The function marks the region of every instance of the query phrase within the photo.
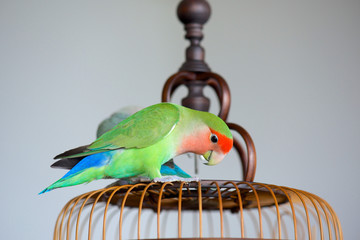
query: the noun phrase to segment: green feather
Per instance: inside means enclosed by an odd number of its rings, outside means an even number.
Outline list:
[[[55,157],[55,159],[60,159],[82,157],[111,150],[123,148],[144,148],[153,145],[168,135],[180,119],[180,113],[179,109],[176,105],[169,103],[161,103],[159,104],[153,105],[137,112],[117,125],[109,131],[104,134],[91,144],[85,148],[84,152],[73,154],[71,154],[71,150],[63,153]]]
[[[104,134],[89,146],[88,148],[92,150],[106,149],[131,148],[143,148],[154,144],[168,135],[179,120],[179,110],[175,105],[168,103],[163,103],[161,104],[157,104],[144,109],[134,114],[117,125],[111,130]]]
[[[88,148],[92,150],[107,149],[130,148],[143,148],[154,144],[168,135],[179,120],[179,109],[173,105],[168,103],[169,104],[157,104],[144,109],[134,114],[117,125],[111,130],[104,134],[89,146]]]

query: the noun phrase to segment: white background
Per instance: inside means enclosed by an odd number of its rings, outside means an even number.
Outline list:
[[[53,156],[67,149],[94,141],[97,124],[119,108],[129,105],[147,106],[159,102],[162,87],[166,79],[178,70],[184,59],[184,49],[188,44],[183,38],[183,28],[176,18],[175,11],[178,1],[143,0],[113,1],[29,1],[1,0],[0,5],[0,107],[1,147],[0,155],[1,169],[0,180],[1,184],[0,239],[51,239],[56,216],[64,204],[71,198],[84,192],[107,185],[105,181],[53,191],[38,197],[38,192],[63,175],[65,171],[49,168]],[[227,80],[232,92],[232,105],[229,120],[240,124],[248,130],[255,141],[258,157],[256,181],[299,188],[316,194],[328,201],[336,211],[342,223],[345,239],[358,239],[359,195],[360,117],[360,1],[267,1],[211,0],[212,16],[204,28],[205,38],[202,44],[206,50],[206,59],[213,71],[219,73]],[[201,167],[200,178],[240,179],[240,164],[231,156],[216,167]],[[188,160],[182,160],[178,163],[191,173],[193,164]],[[176,98],[182,98],[183,89],[178,92]]]

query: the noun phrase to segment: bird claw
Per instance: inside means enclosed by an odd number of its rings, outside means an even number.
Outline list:
[[[154,177],[153,182],[162,182],[160,183],[169,182],[174,182],[176,181],[189,183],[187,182],[199,182],[200,180],[200,179],[196,177],[194,178],[184,178],[176,176],[164,176],[159,178],[155,178]]]
[[[119,179],[111,184],[106,187],[108,187],[119,186],[131,184],[136,184],[145,182],[149,182],[150,180],[149,178],[145,177],[132,177],[128,178],[125,178]]]

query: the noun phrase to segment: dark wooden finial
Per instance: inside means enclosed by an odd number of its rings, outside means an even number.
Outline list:
[[[178,6],[177,10],[177,14],[179,19],[185,26],[186,35],[185,36],[186,39],[190,40],[190,46],[186,50],[186,60],[180,69],[180,71],[203,72],[210,72],[210,69],[204,60],[205,56],[205,50],[199,45],[203,37],[202,29],[204,24],[208,21],[211,11],[209,3],[205,0],[182,0]]]
[[[185,83],[189,91],[188,96],[182,99],[182,105],[196,110],[203,111],[209,111],[210,105],[210,101],[203,93],[203,89],[206,85],[206,82],[199,80],[192,80],[192,81]]]
[[[182,0],[178,6],[177,13],[179,20],[184,24],[186,32],[185,38],[190,40],[190,45],[186,50],[186,60],[178,72],[171,76],[165,83],[162,94],[162,102],[169,102],[174,91],[181,85],[185,85],[189,91],[187,96],[182,99],[182,105],[194,109],[204,111],[209,111],[210,101],[203,93],[203,88],[208,85],[215,91],[220,103],[220,108],[219,117],[226,121],[229,112],[231,101],[230,90],[225,80],[219,75],[212,72],[204,60],[205,50],[199,45],[203,37],[202,29],[203,25],[208,21],[211,11],[209,3],[205,0]],[[254,144],[252,139],[245,129],[238,125],[233,123],[227,123],[229,128],[239,133],[246,145],[246,150],[238,140],[234,136],[234,147],[237,151],[242,162],[243,178],[246,181],[253,181],[255,176],[256,166],[256,153]]]

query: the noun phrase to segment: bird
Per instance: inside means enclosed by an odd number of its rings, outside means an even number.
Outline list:
[[[99,125],[97,129],[96,136],[98,138],[105,133],[110,130],[119,123],[129,117],[133,114],[142,109],[142,107],[136,106],[127,106],[120,109],[114,113],[109,117],[103,120]],[[160,172],[162,176],[177,176],[181,180],[186,181],[195,179],[190,175],[183,170],[177,165],[175,163],[173,159],[170,160],[161,165]],[[58,161],[51,165],[52,168],[71,169],[79,162],[83,159],[80,157],[78,158],[68,158]],[[130,183],[134,183],[143,180],[142,178],[132,177],[133,178],[123,179]]]
[[[207,162],[203,163],[211,166],[220,163],[233,146],[233,137],[226,123],[221,119],[212,113],[194,110],[172,103],[160,103],[145,108],[133,114],[102,135],[90,144],[72,149],[58,155],[54,159],[61,159],[53,165],[61,166],[65,162],[73,163],[71,169],[61,178],[43,190],[40,194],[59,188],[77,185],[99,179],[108,178],[120,179],[139,176],[148,178],[154,181],[162,181],[161,166],[176,156],[189,152],[198,154]]]

